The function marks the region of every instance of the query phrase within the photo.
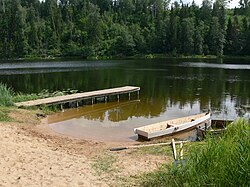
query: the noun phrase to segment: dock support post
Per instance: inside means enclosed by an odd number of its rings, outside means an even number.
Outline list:
[[[94,99],[92,97],[92,106],[94,103]]]
[[[62,103],[60,106],[62,112],[64,112],[63,105]]]
[[[105,96],[105,104],[107,101],[107,96]]]
[[[78,109],[79,105],[79,102],[77,100],[76,102],[76,106]]]
[[[138,100],[139,100],[140,91],[139,93],[139,91],[137,92]]]
[[[117,98],[119,103],[119,101],[120,97],[118,93]]]
[[[129,94],[129,101],[130,99],[131,95],[130,97],[130,91]]]

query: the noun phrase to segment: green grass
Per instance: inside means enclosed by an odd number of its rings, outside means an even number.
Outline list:
[[[11,88],[9,88],[6,84],[0,83],[0,106],[11,106],[13,105],[12,96],[13,92]]]
[[[155,172],[147,174],[142,177],[141,186],[180,186],[250,186],[250,127],[244,120],[240,120],[229,126],[227,130],[219,137],[208,136],[203,144],[193,144],[189,149],[188,154],[185,158],[187,163],[176,165],[166,165]]]
[[[42,97],[37,94],[27,94],[17,93],[17,94],[11,89],[13,88],[8,87],[6,84],[0,83],[0,106],[12,106],[15,102],[19,102],[31,100],[37,99]]]
[[[49,92],[49,90],[42,90],[40,93],[36,94],[34,93],[30,94],[16,93],[9,87],[6,84],[0,83],[0,121],[10,121],[12,120],[8,117],[8,113],[11,111],[9,107],[14,105],[14,103],[18,102],[22,102],[32,100],[40,99],[50,97],[58,96],[76,93],[79,91],[75,90],[69,89],[61,91]],[[43,113],[47,115],[50,114],[60,111],[60,107],[58,105],[52,106],[42,106],[38,107],[43,111]],[[32,110],[36,110],[39,108],[35,106],[33,107],[24,107],[27,109]]]
[[[92,166],[98,174],[107,173],[109,173],[115,170],[114,167],[114,163],[116,162],[116,158],[112,155],[104,154],[106,155],[99,156],[92,165]]]
[[[27,94],[17,93],[19,94],[15,94],[11,97],[13,98],[13,102],[20,102],[32,100],[33,100],[41,98],[36,94]]]
[[[157,155],[163,156],[161,155],[168,156],[172,156],[172,151],[171,146],[167,145],[163,146],[157,146],[147,147],[143,147],[138,149],[134,149],[132,153],[134,152],[135,153],[142,155],[147,154],[154,155],[159,156]]]
[[[59,96],[76,93],[78,91],[76,90],[67,89],[67,90],[51,92],[48,91],[50,90],[42,90],[40,93],[36,94],[34,93],[30,94],[26,94],[20,93],[14,94],[12,95],[12,99],[14,103],[17,102],[22,102],[26,101],[39,99],[51,97]],[[39,108],[47,115],[50,114],[60,111],[60,107],[57,105],[48,106],[42,105],[44,106],[40,106]],[[35,110],[38,108],[38,107],[34,106],[35,107],[26,107],[26,109]]]
[[[51,114],[58,112],[61,110],[59,106],[55,105],[49,106],[42,105],[41,107],[40,105],[40,109],[44,112],[44,114],[48,115]]]
[[[8,107],[0,107],[0,121],[3,122],[7,122],[12,120],[8,115],[9,111],[10,113],[10,108]]]

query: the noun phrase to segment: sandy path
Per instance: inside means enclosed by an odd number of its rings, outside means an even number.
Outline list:
[[[67,154],[63,151],[57,150],[52,147],[49,147],[44,139],[31,137],[26,136],[20,133],[20,129],[12,125],[0,124],[0,161],[1,165],[0,170],[0,186],[66,186],[107,186],[106,184],[99,182],[96,176],[91,171],[91,166],[84,155]]]

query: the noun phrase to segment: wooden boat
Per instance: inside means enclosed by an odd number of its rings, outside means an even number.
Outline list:
[[[211,114],[209,113],[203,113],[201,114],[179,118],[148,125],[134,129],[135,134],[138,134],[138,137],[141,138],[146,139],[150,139],[159,137],[167,135],[171,135],[175,133],[183,131],[188,129],[195,128],[198,126],[201,126],[206,124],[207,126],[210,125],[210,120]]]

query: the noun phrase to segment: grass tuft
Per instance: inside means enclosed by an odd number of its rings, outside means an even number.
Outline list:
[[[0,84],[0,106],[12,106],[13,104],[12,98],[13,90],[10,88],[6,86],[8,85],[1,83]]]

